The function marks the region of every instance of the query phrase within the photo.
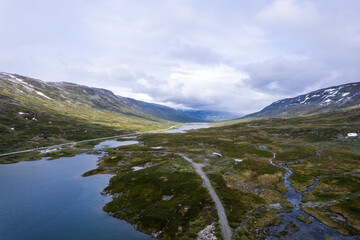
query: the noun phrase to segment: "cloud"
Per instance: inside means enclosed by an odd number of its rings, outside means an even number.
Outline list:
[[[257,19],[264,24],[269,25],[286,28],[306,28],[310,27],[312,28],[319,24],[321,20],[321,17],[313,3],[308,1],[286,0],[275,0],[267,7],[259,12],[256,16]]]
[[[137,84],[137,91],[149,95],[156,102],[164,103],[170,106],[175,106],[180,103],[184,106],[195,109],[215,109],[236,112],[243,112],[248,113],[257,109],[261,106],[260,101],[271,101],[268,96],[255,89],[246,84],[247,74],[240,70],[224,64],[210,65],[204,65],[188,63],[173,68],[168,80],[159,84],[159,80],[149,80],[145,78],[138,79]]]
[[[257,89],[261,90],[270,94],[274,92],[290,95],[293,94],[299,94],[312,87],[317,87],[326,80],[330,80],[335,77],[338,77],[336,73],[320,62],[306,59],[302,60],[291,60],[280,57],[273,58],[269,59],[262,62],[254,63],[248,65],[244,68],[249,75],[249,77],[246,82]]]
[[[360,80],[360,29],[359,0],[345,0],[340,2],[336,0],[274,0],[270,1],[258,0],[251,1],[241,0],[210,1],[204,0],[169,1],[165,0],[143,1],[138,0],[130,1],[107,0],[49,1],[41,0],[30,3],[26,0],[5,0],[0,2],[0,71],[12,72],[50,81],[66,81],[106,88],[120,95],[172,106],[248,112],[259,110],[273,101],[322,87]]]
[[[222,61],[222,57],[209,48],[208,47],[204,47],[198,46],[197,47],[191,46],[183,46],[169,53],[169,56],[172,58],[187,62],[192,62],[200,64],[214,64],[219,63]]]

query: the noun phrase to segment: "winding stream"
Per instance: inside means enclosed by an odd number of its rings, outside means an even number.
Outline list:
[[[319,178],[314,178],[314,182],[312,185],[308,186],[306,191],[302,192],[298,192],[291,186],[291,182],[289,178],[293,173],[289,167],[290,165],[303,160],[288,162],[283,166],[277,165],[273,161],[276,157],[276,153],[272,152],[274,157],[268,161],[273,165],[287,170],[284,174],[284,184],[288,190],[285,194],[287,201],[291,203],[294,207],[292,211],[288,213],[280,213],[276,215],[282,218],[282,224],[278,226],[273,226],[265,228],[264,231],[269,231],[271,236],[267,236],[266,239],[280,239],[276,235],[280,234],[285,228],[287,224],[292,222],[299,229],[295,232],[290,232],[289,235],[284,236],[283,239],[316,240],[320,239],[324,239],[324,237],[328,237],[332,240],[339,240],[346,239],[359,240],[360,238],[356,236],[345,236],[336,231],[336,229],[331,228],[325,225],[315,218],[300,209],[300,205],[302,198],[303,194],[308,192],[315,188],[319,181]],[[310,219],[313,223],[308,224],[295,218],[298,215],[302,215]],[[260,148],[270,151],[264,144]],[[315,154],[319,157],[319,151]]]

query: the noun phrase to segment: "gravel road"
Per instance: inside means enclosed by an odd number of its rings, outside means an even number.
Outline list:
[[[194,168],[196,172],[202,179],[204,184],[207,188],[209,191],[212,198],[215,203],[219,218],[219,222],[221,227],[222,235],[224,239],[225,240],[230,240],[232,235],[232,232],[230,227],[229,226],[225,212],[221,202],[218,196],[215,192],[209,180],[205,174],[202,170],[203,164],[199,164],[194,162],[189,158],[182,154],[178,154],[182,157],[187,161],[191,163]]]

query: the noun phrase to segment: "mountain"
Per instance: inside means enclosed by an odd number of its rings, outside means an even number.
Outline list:
[[[244,115],[242,114],[237,114],[229,112],[223,111],[202,110],[201,110],[177,110],[179,111],[195,118],[202,120],[206,122],[212,122],[228,120],[238,118]]]
[[[109,90],[94,88],[67,82],[47,82],[19,75],[6,73],[0,73],[0,133],[5,140],[0,143],[0,152],[5,152],[9,150],[25,149],[31,147],[36,147],[74,140],[79,140],[113,135],[126,132],[144,131],[167,128],[177,122],[195,122],[200,120],[169,107],[140,101],[115,95]]]
[[[161,119],[178,122],[200,122],[204,120],[202,119],[197,117],[175,109],[162,105],[158,104],[150,103],[145,102],[129,98],[125,98],[117,96],[117,97],[122,98],[126,101],[128,102],[128,104],[132,106],[133,110],[134,110],[141,113],[150,115]]]
[[[86,105],[93,108],[105,110],[148,119],[159,119],[180,122],[200,121],[197,119],[182,113],[172,108],[156,104],[148,103],[129,98],[118,96],[106,89],[93,88],[68,82],[46,82],[18,75],[5,73],[0,73],[0,81],[2,81],[2,86],[4,89],[4,84],[18,94],[28,95],[29,93],[37,97],[41,97],[49,102],[58,101],[75,104],[72,106],[82,105]]]
[[[360,82],[352,83],[340,85],[322,89],[292,98],[289,98],[277,101],[271,104],[260,111],[255,113],[244,116],[243,118],[275,117],[276,116],[294,116],[306,114],[321,113],[329,112],[335,110],[345,108],[354,107],[358,107],[360,104]]]

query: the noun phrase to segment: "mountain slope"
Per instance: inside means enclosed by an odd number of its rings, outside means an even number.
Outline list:
[[[148,114],[162,119],[179,122],[201,122],[202,120],[201,118],[197,118],[197,117],[169,107],[157,104],[144,102],[142,101],[136,100],[129,98],[127,98],[119,97],[124,99],[124,101],[127,101],[129,105],[131,105],[134,110],[138,112]]]
[[[3,81],[7,81],[12,83],[11,87],[8,83],[8,87],[12,88],[19,94],[24,94],[25,89],[25,92],[35,93],[41,97],[50,101],[55,100],[70,103],[74,103],[78,105],[85,104],[95,108],[141,117],[153,119],[160,119],[172,121],[183,122],[196,121],[197,119],[177,111],[175,109],[157,104],[147,103],[128,98],[117,96],[110,91],[105,89],[93,88],[72,83],[62,82],[46,82],[13,74],[0,73],[0,79]]]
[[[263,117],[288,116],[293,116],[305,114],[309,114],[333,111],[333,110],[351,107],[359,106],[360,102],[360,82],[356,83],[352,83],[326,88],[322,89],[292,98],[285,99],[277,101],[266,107],[260,111],[252,114],[247,115],[242,118]]]
[[[0,146],[0,152],[6,152],[34,147],[43,146],[69,141],[114,135],[126,132],[145,131],[165,128],[175,124],[172,122],[186,122],[197,121],[197,119],[186,115],[171,108],[155,104],[146,103],[132,99],[117,96],[110,91],[104,89],[92,88],[71,83],[61,82],[46,82],[14,74],[0,73],[0,132],[2,139]]]

